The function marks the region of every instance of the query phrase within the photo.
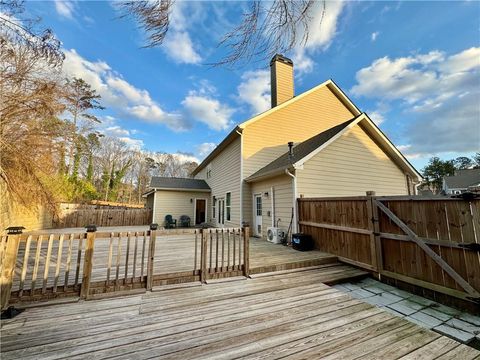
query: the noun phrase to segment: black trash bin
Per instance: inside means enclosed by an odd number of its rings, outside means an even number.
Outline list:
[[[307,234],[299,233],[295,233],[297,234],[292,234],[292,248],[296,250],[303,251],[308,251],[313,249],[314,248],[313,244],[313,240],[311,236]]]

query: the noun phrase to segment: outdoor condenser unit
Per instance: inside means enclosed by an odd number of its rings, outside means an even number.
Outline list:
[[[285,236],[286,235],[284,230],[277,227],[268,227],[267,230],[267,239],[268,241],[276,244],[280,244],[284,240]]]

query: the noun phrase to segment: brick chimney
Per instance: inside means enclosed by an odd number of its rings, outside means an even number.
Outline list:
[[[281,55],[277,54],[272,59],[270,62],[271,76],[271,104],[272,108],[283,103],[284,102],[289,100],[294,97],[294,87],[293,64],[292,60]]]

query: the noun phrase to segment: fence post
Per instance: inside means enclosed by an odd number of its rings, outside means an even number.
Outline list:
[[[206,283],[207,271],[207,237],[208,231],[205,231],[208,229],[202,229],[200,230],[201,234],[201,265],[200,280],[202,283]]]
[[[93,266],[93,261],[94,245],[96,234],[97,229],[95,225],[88,225],[86,228],[87,235],[85,251],[82,282],[80,294],[80,298],[87,299],[89,295],[90,287],[91,277]]]
[[[249,234],[249,227],[247,226],[248,227],[243,227],[243,233],[244,237],[243,242],[244,240],[244,262],[243,273],[245,277],[249,277]]]
[[[147,291],[151,291],[153,287],[153,282],[154,260],[155,255],[156,235],[156,231],[158,227],[158,224],[154,223],[153,222],[150,226],[150,239],[148,253],[147,270],[147,274],[146,287]]]
[[[4,252],[3,259],[0,259],[2,265],[1,270],[0,306],[0,310],[5,310],[8,306],[10,298],[16,261],[18,250],[20,236],[22,233],[23,227],[10,227],[6,229],[8,237],[7,237]],[[2,243],[0,246],[5,246]]]
[[[370,236],[371,240],[370,242],[371,250],[372,264],[378,273],[378,277],[380,278],[383,267],[383,262],[381,242],[380,234],[378,209],[376,203],[375,191],[367,191],[367,209],[369,221],[369,227],[372,232]]]

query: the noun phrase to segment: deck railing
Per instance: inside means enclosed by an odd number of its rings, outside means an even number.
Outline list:
[[[198,280],[204,282],[211,278],[240,275],[249,276],[249,228],[224,228],[222,229],[191,229],[151,230],[131,232],[90,232],[59,234],[12,234],[1,237],[0,252],[1,296],[1,308],[3,309],[10,303],[73,296],[86,299],[104,294],[142,289],[151,290],[154,286],[168,283]],[[188,236],[185,245],[193,255],[193,264],[189,271],[174,272],[170,267],[163,268],[162,255],[170,244],[163,240],[171,238],[175,235]]]

